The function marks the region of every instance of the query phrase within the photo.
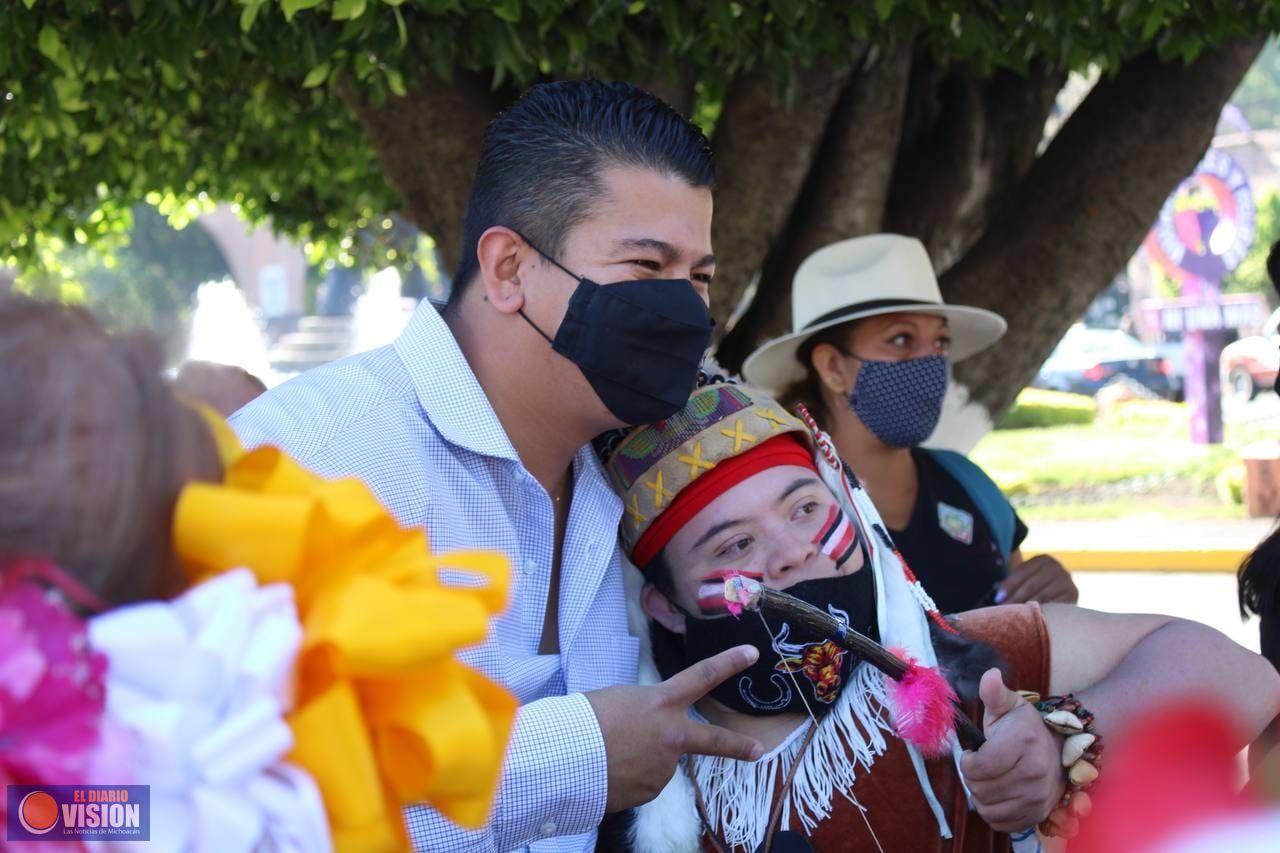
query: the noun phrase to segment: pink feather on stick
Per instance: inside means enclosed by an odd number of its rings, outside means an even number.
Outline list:
[[[954,690],[939,670],[919,664],[915,658],[899,647],[889,650],[906,665],[906,672],[899,681],[885,676],[891,715],[895,729],[902,738],[916,746],[926,758],[934,758],[950,752],[955,723],[954,709],[957,698]]]

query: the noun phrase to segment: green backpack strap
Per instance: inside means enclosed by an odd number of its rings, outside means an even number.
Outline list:
[[[1002,555],[1007,562],[1013,550],[1013,539],[1016,527],[1016,515],[1013,507],[994,481],[975,463],[966,456],[954,451],[939,449],[925,449],[926,453],[960,484],[982,515],[993,535]]]

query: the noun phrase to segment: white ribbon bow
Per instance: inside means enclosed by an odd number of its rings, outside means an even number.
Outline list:
[[[90,645],[108,657],[107,716],[133,737],[135,783],[150,785],[150,850],[180,853],[191,851],[289,851],[327,853],[332,849],[323,803],[315,784],[305,772],[282,761],[292,744],[292,734],[283,716],[287,708],[289,677],[303,637],[290,587],[281,583],[260,588],[251,572],[240,568],[210,579],[169,602],[152,602],[119,609],[90,620]]]

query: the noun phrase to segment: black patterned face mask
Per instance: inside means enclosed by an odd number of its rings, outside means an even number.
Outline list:
[[[757,612],[744,612],[739,619],[728,615],[712,618],[687,615],[684,639],[687,666],[744,643],[758,648],[760,658],[749,668],[713,689],[709,695],[731,709],[754,715],[770,715],[786,713],[821,714],[835,702],[857,663],[854,655],[829,639],[785,623],[766,625]],[[875,588],[870,569],[843,576],[804,581],[787,588],[785,592],[832,614],[867,636],[878,638],[875,610]]]

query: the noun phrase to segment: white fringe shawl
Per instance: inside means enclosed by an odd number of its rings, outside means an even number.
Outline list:
[[[830,815],[837,792],[859,809],[863,808],[851,794],[858,775],[867,771],[886,748],[886,735],[894,736],[884,708],[885,690],[883,674],[869,665],[859,664],[834,705],[823,718],[803,754],[798,756],[812,723],[802,724],[779,746],[754,763],[715,757],[694,757],[693,774],[703,797],[712,831],[719,833],[730,848],[756,849],[765,838],[777,788],[793,765],[799,760],[790,789],[786,792],[778,827],[786,830],[796,818],[808,834]]]
[[[876,586],[878,624],[883,645],[904,650],[924,666],[937,667],[938,661],[930,635],[928,613],[937,609],[919,581],[908,579],[906,568],[899,556],[877,537],[876,527],[888,535],[881,517],[863,488],[851,485],[843,464],[831,449],[830,437],[819,430],[814,436],[818,449],[815,459],[820,475],[844,509],[858,521],[861,534],[865,536]],[[922,754],[912,743],[905,743],[923,795],[938,824],[940,836],[949,840],[952,835],[944,810],[932,788]],[[952,757],[963,786],[959,763],[962,749],[953,735],[951,749]],[[831,452],[829,460],[823,450]]]

